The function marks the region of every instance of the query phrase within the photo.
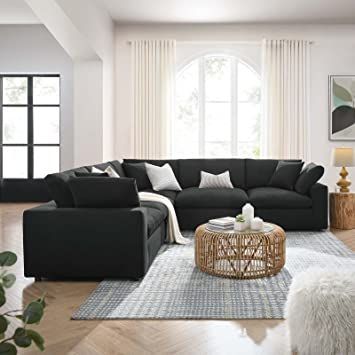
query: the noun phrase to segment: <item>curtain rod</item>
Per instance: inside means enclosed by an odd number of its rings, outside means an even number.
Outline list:
[[[181,41],[177,40],[176,42],[180,44],[259,44],[263,41],[262,40],[244,41],[225,41],[221,40],[209,41],[195,41],[197,40],[191,41]],[[128,44],[132,44],[133,40],[127,40],[126,43]],[[314,41],[310,40],[309,43],[311,45],[315,43]],[[281,39],[284,40],[289,40],[287,39]],[[145,39],[148,40],[150,39]]]

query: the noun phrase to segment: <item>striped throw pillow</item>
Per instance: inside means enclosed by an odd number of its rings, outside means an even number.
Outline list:
[[[199,188],[228,188],[232,189],[233,187],[232,183],[230,179],[230,174],[228,170],[220,174],[216,175],[203,171],[201,171],[201,179],[200,183]]]
[[[170,165],[167,163],[161,167],[146,163],[145,162],[146,167],[146,171],[149,179],[152,185],[154,191],[168,190],[175,191],[181,191],[181,188],[178,182]]]

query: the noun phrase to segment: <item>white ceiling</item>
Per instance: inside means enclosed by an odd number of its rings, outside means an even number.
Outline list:
[[[323,24],[355,24],[355,0],[95,0],[102,5],[107,8],[112,18],[118,23],[227,23],[300,23]],[[0,24],[28,24],[39,23],[39,21],[24,0],[0,0]]]
[[[348,24],[355,23],[355,0],[97,0],[105,5],[109,11],[113,19],[120,23],[293,23]]]
[[[27,4],[22,0],[0,0],[0,24],[33,24],[40,23],[38,19],[34,14]]]

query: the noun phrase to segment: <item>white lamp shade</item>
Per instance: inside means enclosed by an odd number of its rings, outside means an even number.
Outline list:
[[[354,166],[355,164],[353,150],[352,148],[334,148],[332,154],[332,165],[336,167],[345,167]]]

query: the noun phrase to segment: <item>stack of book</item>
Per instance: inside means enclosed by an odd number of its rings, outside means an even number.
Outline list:
[[[234,222],[235,218],[231,217],[224,217],[222,218],[212,219],[208,221],[207,226],[207,228],[213,231],[218,231],[229,230],[234,228]]]

